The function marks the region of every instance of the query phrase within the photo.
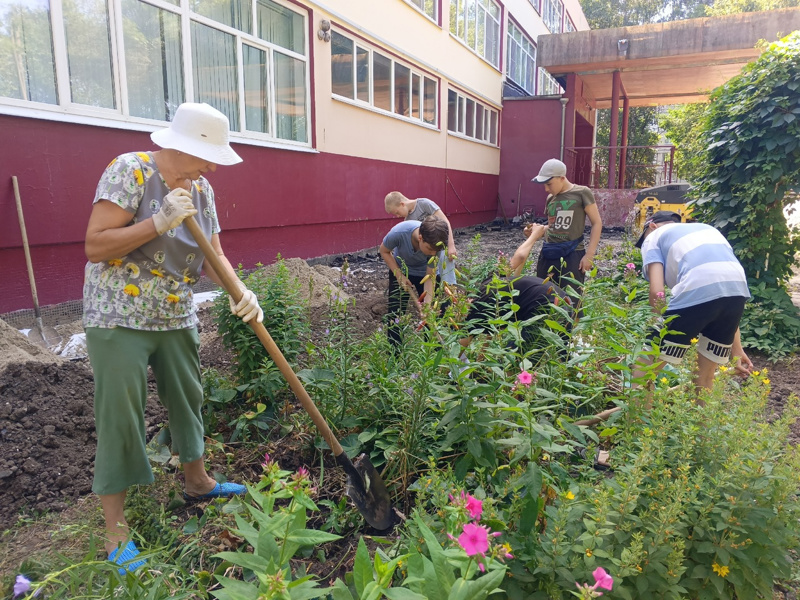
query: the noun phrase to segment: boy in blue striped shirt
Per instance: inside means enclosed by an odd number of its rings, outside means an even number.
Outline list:
[[[668,333],[660,342],[660,368],[665,362],[676,364],[681,362],[693,338],[697,338],[698,369],[695,384],[697,388],[711,389],[717,366],[727,363],[732,356],[738,359],[734,366],[738,373],[748,375],[753,365],[741,346],[739,326],[746,300],[750,297],[745,274],[730,245],[720,232],[711,226],[699,223],[682,223],[680,215],[670,211],[659,211],[646,221],[643,233],[635,245],[641,249],[643,262],[642,273],[649,282],[649,300],[655,311],[660,314],[666,286],[673,292],[663,317],[675,317],[668,323],[668,329],[677,333]],[[659,338],[659,333],[654,333],[650,340]]]

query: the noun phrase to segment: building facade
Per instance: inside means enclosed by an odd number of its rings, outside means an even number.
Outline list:
[[[0,313],[31,307],[30,292],[11,176],[17,176],[41,305],[80,298],[84,265],[83,240],[95,187],[104,168],[118,153],[154,149],[148,133],[164,127],[182,101],[207,102],[230,117],[233,146],[245,162],[220,169],[208,177],[216,193],[224,246],[231,261],[247,267],[274,261],[277,254],[305,258],[375,247],[395,221],[384,212],[383,197],[392,190],[437,201],[455,227],[491,221],[499,214],[501,153],[521,154],[534,139],[542,155],[557,155],[560,129],[539,139],[536,122],[550,130],[561,109],[562,84],[536,65],[537,37],[589,28],[576,0],[328,0],[321,2],[294,0],[1,0],[0,5],[0,208],[0,272],[4,281]],[[524,114],[525,131],[505,132],[504,98],[535,99]]]

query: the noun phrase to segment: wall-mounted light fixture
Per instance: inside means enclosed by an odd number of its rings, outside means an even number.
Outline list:
[[[331,28],[331,24],[329,20],[323,19],[320,23],[320,28],[317,33],[319,39],[325,42],[330,42],[331,38],[331,34],[330,30]]]
[[[629,44],[629,39],[618,39],[618,54],[623,57],[627,56]]]

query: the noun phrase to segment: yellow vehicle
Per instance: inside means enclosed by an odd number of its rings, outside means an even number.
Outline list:
[[[641,234],[646,220],[656,212],[663,210],[675,212],[681,216],[684,223],[691,214],[691,207],[686,205],[685,193],[690,188],[689,184],[670,184],[641,190],[637,195],[634,207],[629,216],[626,229],[630,236],[636,238]]]

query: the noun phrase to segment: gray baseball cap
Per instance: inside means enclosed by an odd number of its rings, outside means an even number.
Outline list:
[[[566,165],[561,161],[557,159],[548,159],[542,166],[538,175],[531,180],[532,181],[538,183],[545,183],[554,177],[561,177],[566,176]]]

